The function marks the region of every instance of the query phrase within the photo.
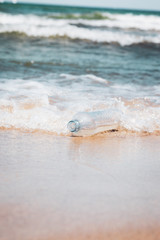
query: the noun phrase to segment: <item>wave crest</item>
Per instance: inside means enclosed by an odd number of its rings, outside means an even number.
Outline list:
[[[89,20],[101,20],[112,19],[108,17],[110,16],[107,16],[107,15],[100,12],[91,12],[93,13],[89,13],[77,14],[79,13],[75,14],[77,13],[72,14],[74,13],[70,14],[72,13],[64,14],[53,14],[48,16],[48,18],[55,19],[67,19],[78,20],[82,19]]]
[[[41,17],[33,15],[15,15],[0,13],[0,33],[3,34],[13,33],[17,33],[17,36],[25,35],[29,37],[44,37],[46,38],[51,37],[62,38],[66,37],[69,39],[77,40],[76,39],[101,43],[115,43],[124,46],[143,43],[160,44],[160,17],[156,16],[134,16],[130,14],[122,15],[114,14],[115,20],[110,20],[113,16],[113,14],[107,14],[106,17],[107,19],[100,20],[70,19],[50,19],[46,17],[42,16]],[[139,32],[135,31],[128,31],[127,28],[137,28]],[[146,30],[145,34],[139,30]],[[117,27],[121,30],[112,30]],[[156,32],[147,32],[155,29]],[[140,19],[144,23],[140,25]],[[144,22],[148,18],[148,23]]]

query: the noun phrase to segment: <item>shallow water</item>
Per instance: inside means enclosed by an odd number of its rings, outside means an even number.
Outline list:
[[[100,111],[112,108],[122,112],[123,118],[120,123],[119,130],[153,133],[160,130],[160,63],[159,59],[160,53],[160,12],[154,12],[102,9],[78,8],[22,4],[1,4],[0,4],[0,123],[0,128],[14,128],[29,131],[39,130],[61,135],[68,135],[67,123],[76,112],[87,111]]]

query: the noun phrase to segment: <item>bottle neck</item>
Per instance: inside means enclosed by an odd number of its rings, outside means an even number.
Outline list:
[[[71,120],[68,124],[67,126],[70,132],[78,132],[80,129],[80,124],[78,120]]]

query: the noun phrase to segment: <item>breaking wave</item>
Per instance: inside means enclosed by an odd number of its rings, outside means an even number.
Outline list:
[[[74,19],[64,18],[48,18],[48,16],[24,15],[13,15],[4,13],[0,13],[0,34],[17,33],[20,35],[25,35],[29,37],[42,37],[46,38],[51,37],[56,37],[61,38],[66,37],[73,40],[77,39],[101,43],[116,43],[122,46],[126,46],[136,44],[147,43],[156,44],[160,44],[160,16],[150,16],[127,14],[115,14],[103,13],[104,19],[94,20],[90,18],[90,20],[81,18]],[[115,30],[116,27],[120,30]]]
[[[125,84],[122,85],[109,82],[105,79],[92,75],[82,75],[78,76],[66,74],[62,74],[46,82],[41,82],[26,80],[14,79],[10,81],[4,79],[0,84],[0,128],[11,128],[22,129],[28,131],[33,131],[37,130],[44,131],[60,135],[68,135],[67,124],[75,113],[82,112],[98,111],[114,109],[124,114],[118,130],[124,130],[138,132],[144,132],[152,133],[156,131],[160,131],[160,86],[144,86],[129,84],[131,85]]]
[[[54,14],[48,16],[48,18],[57,19],[70,19],[77,20],[81,19],[90,20],[99,20],[110,19],[109,16],[108,16],[105,14],[101,12],[93,12],[91,13],[81,13],[83,14],[75,13],[69,13],[65,14],[67,13],[64,14],[60,13],[62,14],[58,13]]]

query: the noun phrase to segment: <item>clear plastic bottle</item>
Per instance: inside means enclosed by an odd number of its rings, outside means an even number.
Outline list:
[[[109,109],[104,111],[88,112],[80,112],[75,115],[74,116],[67,126],[69,130],[72,134],[74,136],[82,136],[93,135],[99,132],[107,131],[108,130],[117,129],[118,127],[121,116],[122,113],[119,111],[115,109]]]

